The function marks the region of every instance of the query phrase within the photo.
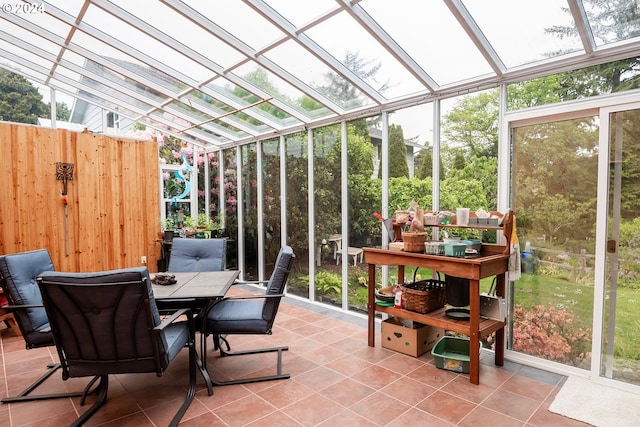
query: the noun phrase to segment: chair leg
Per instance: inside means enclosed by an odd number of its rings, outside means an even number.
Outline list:
[[[108,390],[108,375],[104,374],[99,376],[100,381],[97,387],[97,399],[92,406],[70,425],[70,427],[79,427],[85,424],[88,419],[95,414],[100,407],[106,402]],[[95,378],[91,381],[95,383]]]
[[[196,391],[196,369],[198,366],[198,359],[195,347],[195,342],[192,341],[189,345],[189,386],[186,397],[184,402],[174,417],[169,425],[171,427],[177,426],[188,409],[194,398]]]
[[[277,374],[264,376],[247,378],[224,381],[219,381],[211,377],[212,384],[220,386],[227,385],[241,384],[290,378],[290,374],[282,374],[282,352],[288,350],[288,346],[275,347],[269,348],[245,350],[241,351],[230,351],[230,347],[228,342],[225,337],[217,336],[219,343],[218,345],[221,357],[255,354],[273,352],[277,352]],[[223,342],[226,346],[226,351],[223,347]]]
[[[92,378],[92,379],[87,385],[84,390],[80,404],[83,406],[86,400],[86,397],[91,394],[96,393],[97,393],[100,385],[99,383],[98,385],[95,389],[91,390],[91,388],[100,377],[101,376],[97,375]]]
[[[26,389],[16,396],[4,398],[0,400],[3,403],[8,403],[40,400],[75,397],[84,397],[88,393],[88,387],[82,392],[61,393],[37,395],[29,394],[46,380],[62,366],[59,363],[47,365],[48,371],[33,383],[26,388]],[[95,380],[89,384],[93,384]]]

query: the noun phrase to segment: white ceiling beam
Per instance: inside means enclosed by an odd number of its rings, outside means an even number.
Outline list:
[[[504,74],[507,68],[485,36],[473,18],[464,5],[461,0],[444,0],[446,4],[454,16],[458,21],[471,40],[475,45],[497,76]]]

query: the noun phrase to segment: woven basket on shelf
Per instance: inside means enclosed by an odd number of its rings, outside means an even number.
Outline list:
[[[446,302],[446,291],[445,282],[433,279],[428,279],[402,285],[403,295],[403,303],[404,309],[424,314],[444,306]]]
[[[409,252],[424,252],[425,248],[425,244],[427,233],[425,232],[402,232],[402,239],[404,243],[403,247],[404,251]]]

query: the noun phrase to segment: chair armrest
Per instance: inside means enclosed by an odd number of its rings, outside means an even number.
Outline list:
[[[1,307],[0,308],[5,309],[11,311],[19,310],[20,309],[39,308],[43,308],[45,307],[41,304],[23,304],[19,305],[5,305]]]
[[[263,294],[255,294],[253,295],[244,295],[232,296],[226,297],[219,301],[226,300],[232,300],[253,299],[260,299],[281,298],[286,296],[283,294],[271,294],[267,295]]]
[[[176,321],[180,317],[186,314],[190,322],[194,321],[193,320],[193,315],[190,309],[184,308],[178,310],[174,312],[169,316],[165,318],[163,318],[160,324],[154,327],[154,331],[160,331],[165,329],[169,325]]]
[[[236,280],[232,285],[232,286],[235,285],[254,284],[263,284],[268,283],[268,280],[256,281],[242,281]]]

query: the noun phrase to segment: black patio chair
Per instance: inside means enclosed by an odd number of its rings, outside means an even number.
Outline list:
[[[280,249],[273,272],[267,284],[264,294],[259,295],[231,296],[212,302],[207,309],[202,331],[201,339],[203,340],[201,357],[206,367],[206,337],[213,334],[214,348],[219,349],[221,357],[228,356],[254,354],[270,352],[277,352],[277,374],[273,375],[238,379],[226,381],[212,380],[214,384],[219,385],[237,384],[289,378],[290,374],[282,374],[282,352],[288,350],[287,346],[239,351],[231,351],[227,336],[237,334],[251,335],[262,334],[270,335],[280,302],[284,295],[284,291],[294,256],[293,249],[287,245]]]
[[[36,279],[42,273],[55,270],[49,252],[45,249],[31,251],[0,256],[0,273],[4,295],[5,295],[9,304],[2,308],[12,313],[19,328],[27,349],[54,346],[54,342],[46,312],[42,304],[42,300]],[[16,396],[6,397],[0,400],[4,403],[74,397],[85,397],[94,383],[95,379],[88,384],[84,391],[36,395],[31,393],[61,367],[60,362],[47,365],[48,370],[39,378]]]
[[[37,280],[61,362],[64,380],[75,377],[99,376],[97,401],[75,421],[71,426],[81,426],[106,402],[110,374],[139,373],[154,372],[160,377],[184,347],[189,348],[189,386],[185,400],[172,420],[169,426],[177,426],[194,398],[196,387],[196,362],[194,321],[191,313],[188,309],[177,310],[170,316],[161,320],[155,301],[148,272],[145,266],[132,268],[91,273],[45,272]],[[186,321],[176,321],[184,315],[188,316]]]

